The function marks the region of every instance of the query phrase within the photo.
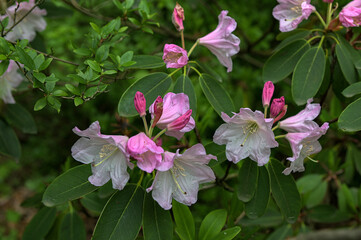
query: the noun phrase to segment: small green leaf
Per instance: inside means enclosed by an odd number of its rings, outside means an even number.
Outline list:
[[[77,96],[74,100],[74,104],[75,106],[79,106],[80,105],[84,103],[82,102],[84,102],[82,98],[78,97]]]
[[[35,69],[35,64],[32,58],[20,47],[16,46],[16,51],[18,55],[20,62],[30,69],[33,70]]]
[[[97,62],[101,62],[105,61],[108,57],[109,53],[109,46],[107,45],[103,45],[97,49],[95,56],[95,58]]]
[[[59,90],[55,90],[53,93],[54,96],[62,97],[63,96],[68,96],[68,93],[62,90],[58,89]]]
[[[212,240],[230,240],[234,239],[241,230],[241,228],[237,226],[231,228],[229,228],[221,232],[215,236]]]
[[[320,205],[311,209],[308,215],[312,221],[319,223],[332,223],[343,222],[349,219],[350,217],[349,215],[345,213],[340,211],[333,206],[329,205]]]
[[[65,84],[66,89],[73,94],[78,95],[80,95],[80,92],[78,88],[71,84]]]
[[[60,226],[58,240],[85,240],[86,238],[86,233],[85,226],[83,221],[76,212],[71,212],[66,214],[62,221]]]
[[[89,56],[93,53],[92,52],[90,49],[84,48],[77,48],[79,49],[74,49],[73,52],[81,56]]]
[[[90,25],[93,29],[93,30],[99,34],[100,34],[101,31],[98,25],[92,22],[89,23]],[[113,0],[115,1],[117,0]]]
[[[227,160],[225,152],[225,145],[220,145],[213,143],[215,142],[211,142],[207,144],[206,143],[205,148],[207,153],[210,154],[211,154],[217,157],[217,160],[212,159],[209,163],[208,165],[211,167],[213,167]]]
[[[33,72],[33,76],[42,83],[44,83],[46,79],[46,75],[44,73],[38,72]]]
[[[39,69],[42,64],[44,63],[45,59],[44,55],[42,54],[37,55],[34,59],[35,67],[37,69]]]
[[[182,240],[194,240],[195,238],[195,229],[194,220],[192,215],[188,207],[187,206],[177,202],[178,201],[173,201],[173,213],[176,225],[176,232],[180,238]]]
[[[95,62],[97,61],[91,60],[87,60],[86,62],[90,67],[91,69],[97,72],[101,72],[102,71],[100,66],[99,63]]]
[[[134,0],[125,0],[124,5],[125,9],[130,9],[133,5],[134,4]]]
[[[19,159],[21,155],[21,146],[19,141],[13,129],[1,120],[0,121],[0,153],[11,156],[17,159]]]
[[[253,197],[255,193],[257,186],[257,182],[259,171],[258,167],[256,162],[251,160],[247,158],[243,160],[243,163],[238,175],[238,182],[237,195],[240,200],[244,202],[249,202]]]
[[[320,204],[323,200],[326,194],[328,185],[326,181],[322,181],[316,188],[305,197],[306,199],[306,203],[305,205],[309,208],[311,208]]]
[[[209,213],[204,219],[201,224],[199,232],[199,240],[206,240],[214,238],[216,235],[220,233],[226,221],[227,215],[227,211],[223,209],[218,209],[220,210],[215,210]]]
[[[123,64],[128,62],[131,61],[132,61],[133,55],[133,51],[128,51],[122,55],[120,59],[120,64],[123,65]]]
[[[344,96],[349,98],[359,94],[361,94],[361,82],[357,82],[352,84],[342,91],[342,93]]]
[[[22,131],[24,133],[28,133],[33,134],[37,133],[37,128],[34,120],[30,113],[23,107],[21,105],[17,104],[9,104],[5,106],[4,116],[5,118],[8,123],[16,127]]]
[[[122,4],[119,0],[113,0],[114,6],[115,4],[118,9],[123,11],[124,9],[123,5]]]
[[[38,111],[42,109],[47,105],[47,101],[45,97],[44,98],[38,99],[34,106],[34,111]]]
[[[361,110],[360,112],[361,106],[361,97],[346,107],[339,117],[338,122],[338,126],[342,131],[349,132],[353,132],[360,131],[361,129]]]
[[[136,63],[128,68],[132,69],[151,69],[163,67],[165,64],[161,57],[156,56],[142,55],[136,55],[134,56],[133,56],[132,60],[136,62]]]
[[[54,208],[50,208],[44,207],[36,214],[27,226],[23,234],[23,236],[22,240],[43,240],[51,228],[56,218],[56,209]]]
[[[9,64],[9,60],[4,60],[0,62],[0,76],[1,76],[5,73],[8,68]]]
[[[40,66],[38,70],[41,71],[45,70],[49,66],[53,59],[54,58],[47,58]]]
[[[286,238],[292,236],[292,226],[289,224],[287,224],[277,229],[271,234],[269,236],[266,240],[271,240],[288,239]]]
[[[322,178],[323,180],[324,175],[320,174],[310,174],[302,177],[297,180],[296,184],[300,193],[303,194],[307,193],[313,190],[322,183]]]
[[[197,108],[197,99],[193,85],[191,79],[187,76],[182,74],[182,75],[178,77],[174,86],[173,91],[175,93],[184,93],[188,96],[190,105],[190,109],[192,109],[192,116],[194,117],[196,116]]]

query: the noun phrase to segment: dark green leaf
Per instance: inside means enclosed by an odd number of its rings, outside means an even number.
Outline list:
[[[78,215],[76,212],[71,212],[67,214],[66,214],[62,221],[60,226],[58,240],[85,240],[86,238],[86,233],[85,226],[83,221]]]
[[[73,51],[73,52],[81,56],[89,56],[93,53],[92,52],[90,49],[84,48],[79,48],[74,50]]]
[[[344,96],[349,98],[359,94],[361,94],[361,82],[357,82],[352,84],[342,91],[342,93]]]
[[[271,184],[271,188],[272,194],[278,206],[285,217],[287,222],[292,223],[296,221],[301,209],[301,200],[295,181],[291,175],[285,175],[281,172],[284,170],[284,166],[276,159],[271,159],[268,168],[270,176]]]
[[[55,220],[56,216],[56,209],[54,208],[50,208],[44,207],[36,214],[27,226],[23,234],[23,236],[22,240],[40,240],[44,239],[44,238],[51,228]]]
[[[53,59],[54,58],[47,58],[40,66],[38,70],[41,71],[45,70],[49,66]]]
[[[330,223],[343,222],[349,219],[350,217],[349,215],[345,213],[340,211],[333,206],[329,205],[320,205],[311,209],[308,215],[311,220],[315,222],[322,223]]]
[[[358,77],[357,74],[355,67],[348,53],[347,48],[346,50],[342,44],[337,44],[336,47],[336,52],[338,63],[339,63],[343,74],[345,78],[349,84],[353,84],[353,83],[357,82]]]
[[[132,61],[133,57],[133,51],[127,51],[127,52],[123,54],[120,58],[120,64],[122,65],[130,61]]]
[[[262,77],[264,82],[268,81],[277,82],[282,80],[291,74],[300,58],[301,58],[310,47],[306,40],[298,40],[293,42],[292,42],[287,45],[277,52],[270,57],[266,62],[263,69],[263,73]]]
[[[273,240],[288,239],[286,238],[292,236],[292,229],[291,225],[287,224],[275,230],[266,240]]]
[[[140,229],[142,220],[142,213],[144,198],[145,191],[141,187],[133,185],[128,185],[121,191],[117,191],[109,200],[103,210],[95,227],[92,240],[117,240],[120,238],[123,240],[132,240],[136,238]]]
[[[38,99],[34,106],[34,111],[38,111],[42,109],[47,105],[47,101],[45,97],[44,98]]]
[[[322,83],[323,77],[325,72],[325,68],[326,62],[324,51],[321,47],[313,47],[306,52],[301,58],[298,62],[295,68],[292,80],[292,95],[294,100],[298,105],[302,105],[306,103],[308,99],[314,97],[318,91]]]
[[[227,211],[223,209],[218,209],[220,210],[215,210],[209,213],[204,219],[201,224],[199,232],[199,240],[206,240],[214,238],[216,235],[220,233],[226,221],[227,215]]]
[[[36,69],[39,69],[42,64],[44,63],[45,59],[44,55],[42,54],[37,55],[34,59],[34,61]]]
[[[326,194],[327,189],[328,185],[326,181],[322,181],[313,191],[308,194],[307,195],[306,202],[306,206],[309,208],[311,208],[320,204],[323,200]]]
[[[258,181],[256,190],[254,196],[250,201],[245,204],[245,211],[247,216],[252,219],[253,218],[257,218],[263,216],[266,211],[270,195],[270,190],[269,175],[266,167],[259,167]]]
[[[97,72],[101,72],[102,71],[100,66],[96,61],[92,60],[88,60],[85,62],[89,65],[91,69]]]
[[[11,156],[17,159],[19,159],[21,155],[21,146],[19,141],[13,129],[1,120],[0,121],[0,153]]]
[[[355,166],[358,173],[361,175],[361,157],[360,159],[361,153],[353,144],[349,143],[348,142],[347,148],[346,159],[350,161],[352,165],[353,162]]]
[[[147,109],[159,95],[162,96],[166,93],[170,86],[172,81],[171,77],[167,74],[163,73],[153,73],[142,78],[137,81],[130,86],[123,94],[119,102],[118,107],[118,112],[120,116],[127,117],[136,116],[137,112],[134,106],[134,97],[136,92],[139,91],[143,93],[146,99],[147,103]]]
[[[8,68],[9,64],[9,60],[4,60],[0,62],[0,76],[1,76],[5,73]]]
[[[222,111],[223,112],[229,115],[231,115],[235,110],[235,108],[233,102],[228,93],[218,81],[211,76],[207,74],[203,74],[199,77],[200,85],[207,99],[216,112],[217,112],[220,116]]]
[[[95,56],[95,58],[97,62],[101,62],[105,61],[108,57],[109,53],[109,46],[107,45],[103,45],[97,49]]]
[[[30,69],[33,70],[35,69],[35,64],[33,60],[22,48],[17,46],[16,49],[16,51],[18,55],[20,62]]]
[[[208,165],[211,167],[212,167],[221,163],[227,160],[225,152],[225,145],[219,145],[212,142],[210,143],[205,145],[205,147],[207,154],[211,154],[217,157],[217,160],[212,159],[209,163]]]
[[[256,162],[251,160],[247,158],[243,160],[243,163],[241,169],[239,170],[238,181],[237,195],[240,200],[244,202],[249,202],[253,197],[255,193],[257,186],[257,181],[259,172],[258,167]]]
[[[194,240],[195,238],[195,229],[194,220],[192,215],[188,207],[187,206],[182,204],[175,201],[173,201],[173,213],[175,221],[176,227],[176,232],[180,238],[182,240]]]
[[[94,213],[100,214],[102,211],[108,199],[104,198],[100,198],[98,192],[92,192],[92,193],[85,195],[80,201],[85,208]]]
[[[22,132],[27,133],[33,134],[37,133],[37,128],[34,120],[30,113],[24,108],[21,105],[17,104],[7,104],[5,108],[5,114],[4,116],[7,122],[12,125],[20,129]]]
[[[197,100],[193,85],[191,79],[187,76],[182,74],[177,80],[173,89],[173,92],[176,93],[184,93],[188,96],[190,105],[190,109],[192,109],[192,116],[194,117],[196,116],[197,108]]]
[[[143,213],[143,232],[145,240],[167,240],[172,239],[173,235],[173,222],[169,211],[162,209],[156,201],[154,201],[151,194],[146,194],[145,199]]]
[[[133,56],[132,60],[136,62],[136,63],[128,68],[132,69],[151,69],[163,67],[165,64],[161,57],[157,56],[141,55],[136,55],[134,56]]]
[[[90,165],[81,165],[71,169],[59,176],[49,185],[44,193],[42,202],[48,207],[59,205],[72,200],[77,199],[99,188],[95,186],[88,181],[88,177],[92,174]]]
[[[300,193],[302,194],[307,193],[313,190],[318,186],[320,185],[324,176],[325,175],[317,174],[310,174],[302,177],[297,180],[296,184]]]
[[[229,228],[217,234],[212,240],[230,240],[234,239],[241,230],[241,228],[237,226],[234,227],[230,228]]]
[[[42,83],[44,83],[46,79],[46,75],[44,73],[38,72],[33,72],[33,76]]]
[[[360,108],[361,110],[361,97],[346,107],[339,117],[338,122],[338,127],[343,131],[347,132],[351,132],[360,131],[361,129],[361,113]]]
[[[303,39],[312,33],[310,32],[312,31],[301,31],[289,37],[288,37],[281,42],[274,50],[274,52],[278,51],[289,44],[293,42],[298,40]]]

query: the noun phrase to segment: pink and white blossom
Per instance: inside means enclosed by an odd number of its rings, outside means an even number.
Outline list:
[[[197,144],[186,150],[183,154],[180,154],[178,149],[176,154],[167,152],[166,153],[169,157],[173,157],[173,167],[167,171],[162,172],[158,171],[151,187],[147,189],[147,192],[152,191],[153,198],[158,202],[160,206],[166,210],[172,208],[172,198],[179,202],[189,206],[193,204],[197,201],[197,196],[199,188],[199,184],[210,182],[215,180],[215,176],[211,168],[206,165],[212,159],[216,159],[216,157],[209,154],[207,155],[204,147],[200,144]]]
[[[312,103],[313,99],[309,99],[306,106],[304,110],[301,111],[297,114],[284,120],[279,122],[279,124],[280,128],[287,131],[288,132],[308,132],[318,127],[317,123],[313,121],[319,114],[321,110],[321,108],[320,104],[316,103]]]
[[[188,63],[188,60],[187,51],[180,47],[174,44],[165,44],[163,52],[163,60],[166,64],[166,67],[169,68],[180,68],[184,66]]]
[[[71,149],[72,155],[74,159],[85,164],[91,164],[93,175],[88,178],[90,183],[96,186],[101,186],[108,182],[112,178],[112,185],[114,189],[122,190],[130,178],[127,169],[128,165],[131,169],[134,165],[129,162],[129,155],[125,152],[126,144],[128,140],[128,136],[105,135],[101,134],[99,122],[97,121],[90,125],[88,129],[81,131],[76,126],[73,130],[74,133],[81,137],[73,146]]]
[[[355,0],[353,1],[352,1],[343,8],[339,14],[339,19],[343,26],[348,27],[356,27],[360,26],[361,22],[361,0]]]
[[[286,32],[291,31],[297,28],[297,27],[304,19],[308,19],[311,13],[316,10],[314,6],[310,4],[310,0],[277,0],[279,4],[273,9],[273,17],[280,21],[280,32]]]
[[[232,72],[232,61],[231,57],[239,52],[240,48],[240,39],[231,33],[236,29],[237,25],[236,21],[232,18],[227,15],[228,11],[223,10],[218,17],[219,21],[218,25],[214,31],[203,37],[199,39],[199,44],[204,46],[208,48],[217,58],[221,64],[227,67],[227,72]]]
[[[36,31],[40,32],[45,30],[47,24],[43,17],[47,14],[46,10],[35,7],[29,14],[8,33],[5,37],[6,40],[15,41],[19,39],[27,39],[32,42],[36,35]],[[35,0],[29,0],[29,2],[22,2],[18,3],[18,6],[14,5],[10,7],[6,10],[6,15],[0,16],[0,20],[2,20],[6,17],[9,17],[9,21],[8,26],[9,27],[13,26],[15,22],[17,22],[29,12],[35,5]],[[16,10],[16,18],[14,23],[15,12]]]
[[[162,154],[164,151],[162,147],[157,146],[155,142],[152,140],[142,132],[130,138],[127,143],[127,151],[130,155],[132,157],[137,160],[137,165],[140,169],[149,173],[153,172],[154,169],[162,164]]]
[[[268,162],[270,157],[271,149],[277,147],[278,145],[272,130],[273,119],[269,118],[264,119],[264,114],[258,110],[254,112],[247,108],[241,108],[239,113],[235,113],[231,118],[226,114],[222,112],[222,118],[226,123],[221,125],[216,131],[213,138],[214,142],[219,145],[226,144],[226,156],[228,160],[236,163],[248,157],[254,161],[257,162],[258,166],[262,166]]]
[[[187,95],[183,93],[176,94],[171,92],[165,95],[163,99],[163,109],[162,114],[159,120],[156,125],[158,128],[163,129],[167,128],[168,124],[173,122],[189,110],[189,99]],[[179,140],[183,136],[185,132],[189,132],[195,127],[195,123],[194,119],[190,116],[189,122],[187,123],[185,127],[180,130],[175,130],[167,131],[166,134],[167,135],[175,137]],[[156,103],[155,101],[149,108],[150,113],[154,119],[154,107]]]
[[[291,163],[290,167],[286,168],[283,172],[285,175],[289,175],[292,172],[300,172],[304,171],[304,167],[303,163],[304,159],[308,157],[313,154],[320,152],[322,148],[318,140],[320,137],[326,133],[329,127],[328,123],[324,123],[321,127],[316,127],[311,131],[304,133],[290,133],[286,134],[286,138],[289,142],[293,153],[292,157],[287,158]]]
[[[4,102],[5,103],[10,104],[14,104],[15,100],[12,95],[12,91],[17,87],[20,85],[20,84],[24,79],[22,75],[16,70],[18,70],[18,66],[16,64],[13,60],[10,60],[9,63],[8,67],[4,74],[0,76],[0,97]]]

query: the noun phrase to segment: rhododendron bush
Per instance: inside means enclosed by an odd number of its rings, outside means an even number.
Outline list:
[[[137,239],[208,239],[285,239],[294,237],[304,239],[358,239],[360,235],[361,207],[361,97],[361,30],[361,1],[269,0],[262,2],[262,9],[257,1],[218,1],[114,0],[110,1],[54,0],[0,1],[0,208],[5,214],[0,217],[0,239],[92,239],[96,240]]]

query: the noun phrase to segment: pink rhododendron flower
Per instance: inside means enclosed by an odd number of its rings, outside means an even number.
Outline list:
[[[45,30],[46,26],[46,22],[43,17],[47,14],[46,10],[35,7],[31,12],[6,35],[5,39],[12,41],[15,41],[19,39],[27,39],[31,41],[35,38],[37,30],[39,32]],[[16,17],[15,21],[17,22],[35,6],[35,0],[29,0],[29,2],[22,2],[18,3],[19,7],[16,5],[10,6],[6,11],[6,15],[0,16],[0,20],[2,20],[6,17],[10,17],[9,18],[8,28],[14,25],[15,10],[16,10]]]
[[[173,122],[189,110],[189,99],[187,95],[183,93],[176,94],[171,92],[165,95],[163,99],[163,111],[161,116],[159,120],[156,125],[158,128],[163,129],[167,128],[168,124]],[[189,132],[195,127],[195,123],[194,118],[190,117],[189,121],[183,129],[177,130],[167,131],[166,134],[167,135],[175,137],[179,140],[183,136],[185,132]],[[150,113],[154,119],[154,109],[155,101],[149,108]]]
[[[134,98],[134,104],[136,109],[140,116],[141,117],[145,116],[146,114],[146,101],[144,96],[142,92],[137,91]]]
[[[147,136],[142,132],[130,138],[127,143],[127,151],[133,158],[137,160],[137,166],[142,170],[150,173],[158,166],[162,165],[162,153],[164,152],[163,148],[156,145],[156,143]]]
[[[356,27],[360,26],[361,22],[361,0],[354,0],[345,6],[342,10],[339,15],[339,19],[343,26],[348,27]]]
[[[163,52],[164,52],[163,57],[164,62],[166,63],[166,67],[169,68],[180,68],[184,66],[188,63],[188,60],[187,51],[180,47],[174,44],[165,44]]]
[[[101,186],[108,182],[112,178],[112,184],[114,189],[122,190],[128,181],[129,179],[129,175],[127,171],[127,166],[132,167],[134,166],[129,161],[129,156],[125,150],[128,137],[124,136],[108,135],[104,135],[100,133],[100,126],[98,120],[97,122],[92,123],[88,129],[81,131],[76,126],[73,130],[74,133],[81,137],[73,146],[71,150],[74,159],[85,164],[89,164],[91,163],[93,175],[88,178],[90,183],[96,186]]]
[[[280,128],[285,130],[288,132],[308,132],[318,127],[317,123],[313,121],[319,114],[321,110],[321,108],[320,104],[316,103],[312,103],[313,99],[309,99],[307,102],[306,108],[298,113],[297,115],[288,118],[284,120],[279,123]]]
[[[236,20],[228,16],[227,17],[228,11],[223,10],[218,17],[219,21],[217,28],[212,32],[205,36],[199,39],[199,44],[205,46],[217,57],[221,64],[227,67],[227,72],[232,72],[232,61],[231,57],[239,52],[240,48],[239,49],[240,39],[232,33],[236,28],[237,26]]]
[[[184,30],[183,21],[184,19],[185,21],[184,10],[177,2],[176,5],[174,9],[172,17],[172,21],[177,30],[180,31]]]
[[[14,61],[10,60],[8,67],[4,74],[0,76],[0,99],[2,99],[5,103],[9,104],[13,104],[16,102],[15,101],[11,93],[14,88],[18,87],[20,83],[24,80],[23,76],[19,73],[18,72],[18,67]]]
[[[289,142],[293,153],[292,157],[287,158],[291,163],[290,167],[286,168],[283,172],[285,175],[289,175],[292,171],[295,172],[300,172],[304,171],[304,167],[303,163],[304,159],[308,157],[313,154],[320,152],[322,148],[318,140],[322,135],[324,135],[329,127],[328,123],[324,123],[321,127],[316,127],[310,131],[306,133],[290,133],[286,134],[286,138]]]
[[[310,4],[310,0],[276,0],[280,3],[273,9],[273,15],[276,19],[280,21],[280,32],[286,32],[291,31],[297,28],[297,27],[303,20],[308,18],[312,12],[316,10],[314,6]]]
[[[267,81],[264,85],[262,95],[262,102],[264,107],[266,106],[268,107],[272,98],[274,91],[274,85],[271,81]]]
[[[222,112],[222,118],[226,123],[221,125],[216,131],[212,140],[217,144],[226,144],[226,156],[228,160],[236,163],[248,157],[259,164],[257,166],[262,166],[268,162],[271,152],[270,148],[278,147],[278,144],[272,130],[273,119],[269,118],[264,119],[264,114],[258,110],[254,112],[247,108],[241,108],[239,113],[235,113],[231,118],[226,114]]]
[[[147,192],[152,191],[152,196],[159,204],[163,208],[167,210],[172,207],[172,198],[179,202],[189,206],[197,201],[197,197],[199,186],[198,184],[210,182],[215,180],[215,176],[211,168],[206,165],[212,159],[216,159],[214,155],[207,154],[204,148],[201,144],[197,144],[186,150],[183,154],[180,154],[178,149],[176,154],[172,153],[166,152],[169,158],[173,157],[173,167],[167,171],[161,172],[158,171],[151,187],[147,189]]]

